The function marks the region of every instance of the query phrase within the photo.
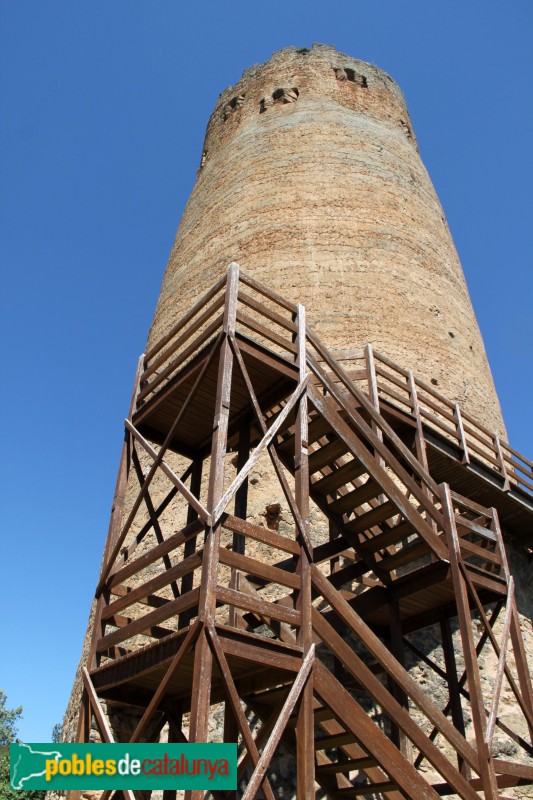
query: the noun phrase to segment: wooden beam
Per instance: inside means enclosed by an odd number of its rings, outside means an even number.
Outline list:
[[[480,776],[485,794],[485,800],[498,800],[498,790],[492,756],[486,742],[486,721],[479,670],[472,633],[472,622],[465,578],[460,566],[461,558],[459,538],[457,532],[454,512],[449,487],[441,483],[440,490],[455,596],[469,688],[471,710],[479,759]]]
[[[242,734],[245,745],[255,767],[256,767],[260,757],[247,720],[242,709],[239,695],[236,688],[225,656],[220,644],[216,631],[212,626],[207,629],[210,643],[218,663],[222,676],[227,694],[232,710]],[[268,780],[265,776],[261,785],[266,796],[267,800],[275,800],[273,792]]]
[[[266,771],[288,721],[309,677],[315,658],[315,649],[313,644],[307,654],[289,692],[288,696],[278,717],[268,740],[264,747],[260,758],[243,795],[241,800],[253,800],[258,789],[261,784]]]

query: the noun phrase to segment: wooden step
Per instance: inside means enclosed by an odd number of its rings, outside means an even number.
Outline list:
[[[369,553],[373,553],[398,542],[410,535],[414,533],[413,527],[409,522],[403,521],[384,533],[376,536],[368,540],[361,540],[360,545],[361,549]]]
[[[341,440],[335,439],[334,441],[322,446],[317,450],[309,454],[309,471],[310,475],[316,472],[334,461],[342,455],[345,455],[349,450],[348,446]]]
[[[350,798],[350,800],[355,800],[355,798],[388,793],[398,790],[398,785],[392,781],[383,782],[368,784],[357,784],[352,788],[340,789],[336,791],[336,797],[343,798]]]
[[[317,416],[309,422],[308,429],[308,443],[311,444],[317,441],[328,433],[331,433],[331,427],[322,416]],[[294,449],[295,437],[294,429],[291,429],[284,437],[279,446],[281,450],[290,452]]]
[[[372,499],[377,497],[381,492],[379,484],[370,478],[367,482],[328,504],[328,509],[335,514],[340,515],[353,512],[362,505]]]
[[[347,484],[356,479],[365,473],[365,469],[361,463],[355,459],[332,471],[327,475],[319,479],[312,483],[311,489],[323,495],[326,495]]]
[[[342,746],[348,744],[355,744],[355,739],[352,733],[344,732],[323,737],[316,738],[314,744],[315,750],[325,750],[333,747]]]
[[[348,761],[323,765],[316,768],[316,773],[317,777],[323,775],[345,773],[353,771],[358,771],[378,766],[378,762],[370,756],[354,759],[346,760]]]
[[[387,571],[391,571],[397,569],[417,560],[431,552],[430,547],[423,541],[401,549],[399,552],[378,562],[379,568]]]
[[[345,526],[346,530],[352,533],[360,533],[373,527],[378,524],[383,522],[398,513],[396,505],[391,500],[386,502],[367,512]]]

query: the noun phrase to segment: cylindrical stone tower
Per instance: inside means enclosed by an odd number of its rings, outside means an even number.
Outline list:
[[[371,342],[377,349],[432,384],[492,430],[504,431],[499,404],[459,260],[440,204],[421,159],[402,93],[392,79],[378,68],[337,52],[332,46],[314,45],[311,50],[290,48],[275,53],[269,62],[246,69],[240,81],[222,93],[209,122],[197,180],[180,225],[166,272],[149,340],[152,345],[216,281],[231,261],[237,261],[245,272],[288,298],[306,305],[308,320],[328,346],[343,349]]]

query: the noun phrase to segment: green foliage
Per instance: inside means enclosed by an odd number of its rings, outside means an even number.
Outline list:
[[[297,52],[299,54],[307,54],[310,52],[311,52],[309,48],[305,47],[298,49]]]
[[[54,743],[59,743],[61,740],[62,728],[62,724],[60,723],[56,723],[53,728],[52,733],[52,737],[51,741]]]
[[[45,794],[45,790],[14,790],[10,788],[10,775],[9,744],[15,741],[17,733],[17,721],[22,715],[22,705],[14,709],[10,709],[6,707],[7,695],[0,689],[0,796],[1,800],[44,800]]]
[[[16,726],[16,722],[22,714],[22,705],[14,709],[9,709],[6,707],[7,695],[0,689],[0,746],[7,745],[15,740],[18,730]]]

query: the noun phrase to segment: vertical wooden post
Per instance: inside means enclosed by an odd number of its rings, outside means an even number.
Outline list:
[[[498,433],[496,431],[493,437],[494,445],[499,463],[499,468],[504,480],[503,491],[510,492],[510,483],[506,465],[501,446]]]
[[[416,423],[415,446],[418,459],[426,471],[428,470],[427,452],[420,411],[415,379],[412,371],[408,370],[408,383],[412,412]]]
[[[416,386],[416,382],[412,371],[409,370],[407,379],[411,405],[413,415],[415,419],[416,428],[415,437],[415,446],[417,458],[427,472],[429,472],[426,444],[425,439]],[[437,526],[435,521],[431,516],[426,513],[425,517],[428,523],[434,532],[437,532]],[[433,501],[431,490],[423,484],[422,489],[428,498]],[[432,561],[436,560],[432,552],[431,557]]]
[[[454,415],[458,440],[463,452],[462,461],[463,464],[470,464],[470,459],[467,446],[461,413],[459,405],[456,403],[454,407]]]
[[[190,742],[207,742],[209,731],[209,716],[213,657],[204,626],[215,625],[216,594],[221,524],[214,519],[212,527],[206,529],[199,602],[199,617],[205,622],[196,644],[192,688],[193,703],[190,721]],[[235,326],[239,273],[238,264],[231,263],[228,272],[223,322],[224,336],[220,350],[212,444],[207,507],[211,516],[223,493],[227,438],[231,393],[233,354],[229,338],[234,334]],[[202,800],[204,792],[195,790],[185,792],[185,800]]]
[[[480,776],[485,794],[485,800],[498,800],[498,791],[493,760],[486,741],[486,717],[482,694],[480,675],[472,629],[472,621],[466,583],[460,567],[461,557],[459,541],[449,486],[443,483],[440,487],[443,516],[449,552],[449,557],[465,662],[472,715],[480,767]]]
[[[201,487],[203,461],[201,457],[194,459],[192,465],[190,487],[190,491],[195,497],[199,498]],[[184,560],[195,553],[197,542],[197,537],[195,536],[185,541],[183,557]],[[193,588],[194,575],[192,572],[183,576],[181,586],[181,594],[185,594]],[[179,617],[178,624],[178,628],[181,629],[188,626],[190,622],[192,612],[189,610],[182,613]],[[197,511],[189,504],[186,523],[188,525],[195,521],[198,517]]]
[[[402,625],[399,604],[396,600],[389,601],[390,637],[390,650],[402,667],[405,668],[404,648],[402,638]],[[413,760],[413,755],[411,743],[403,731],[391,719],[392,729],[392,738],[398,748],[411,764]],[[407,694],[392,680],[392,694],[399,704],[409,713],[409,703]]]
[[[308,800],[315,795],[314,780],[314,732],[312,671],[300,696],[297,718],[297,800]],[[295,499],[309,540],[309,476],[308,453],[308,415],[307,392],[299,399],[296,420],[295,453]],[[304,660],[313,644],[311,614],[311,577],[309,556],[305,545],[300,536],[300,553],[298,565],[301,587],[298,597],[297,608],[301,615],[301,624],[297,641],[302,646]],[[307,371],[306,358],[306,333],[305,310],[304,305],[297,305],[297,360],[300,382],[304,380]]]
[[[450,623],[450,619],[446,616],[440,623],[443,650],[448,686],[450,708],[453,724],[460,733],[465,737],[465,728],[460,696],[460,688]],[[459,754],[457,757],[459,769],[466,779],[470,779],[470,769],[462,757]]]
[[[512,647],[514,652],[516,668],[521,693],[524,704],[529,712],[531,718],[533,718],[533,688],[521,631],[520,620],[516,604],[514,593],[508,595],[507,602],[511,604],[511,612],[510,631]],[[500,553],[504,572],[508,585],[511,583],[511,575],[499,522],[498,514],[496,508],[491,508],[492,516],[491,530],[496,534],[498,540]],[[528,728],[532,745],[533,743],[533,725],[527,720]]]
[[[250,452],[250,425],[244,424],[239,433],[239,441],[237,459],[237,472],[238,474],[248,460]],[[246,520],[247,512],[248,486],[248,478],[246,478],[237,491],[235,495],[234,508],[234,515],[241,519]],[[242,534],[234,533],[232,545],[234,553],[245,554],[245,538]],[[233,626],[237,626],[240,618],[234,607],[230,607],[229,614],[229,625]],[[234,589],[237,588],[237,570],[231,567],[230,588]]]
[[[364,346],[365,365],[367,376],[368,392],[370,400],[376,411],[380,412],[379,395],[373,350],[372,345],[368,343]],[[383,441],[383,431],[377,426],[375,422],[372,422],[372,428],[380,441]],[[386,465],[383,459],[380,455],[378,459],[380,466]]]

